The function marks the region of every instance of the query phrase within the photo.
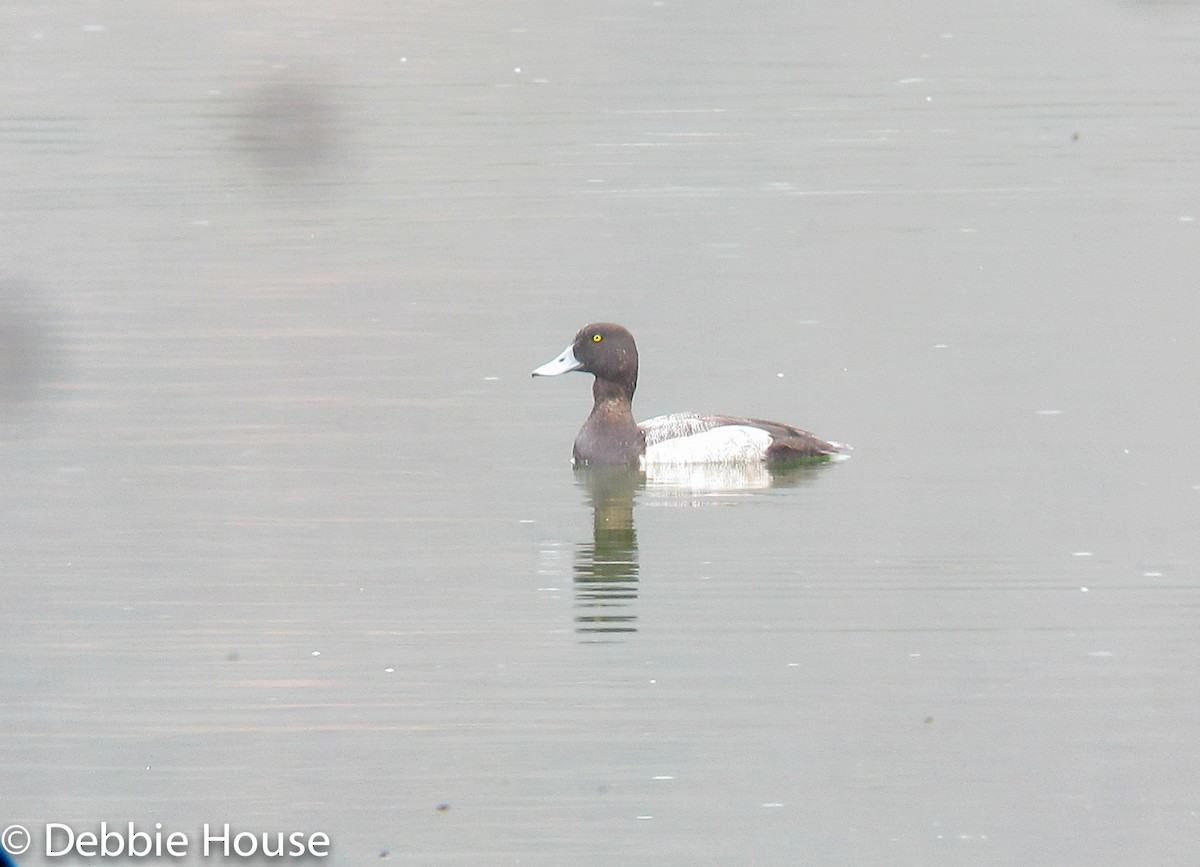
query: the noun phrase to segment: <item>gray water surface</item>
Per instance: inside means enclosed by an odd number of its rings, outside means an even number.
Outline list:
[[[19,864],[67,863],[41,851],[47,822],[93,831],[103,822],[198,835],[203,824],[329,834],[334,864],[1018,865],[1192,864],[1200,847],[1200,659],[1194,646],[1200,602],[1200,348],[1200,8],[1188,3],[949,4],[473,3],[10,3],[0,13],[0,422],[3,426],[0,825],[28,825],[35,843]],[[570,470],[570,444],[590,405],[586,376],[532,382],[528,372],[597,318],[627,324],[642,347],[638,417],[691,409],[777,418],[856,446],[852,459],[760,486],[600,483]]]

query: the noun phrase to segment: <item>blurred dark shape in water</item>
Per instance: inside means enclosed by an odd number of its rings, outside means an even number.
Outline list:
[[[285,73],[283,77],[257,87],[239,117],[238,142],[253,158],[263,173],[276,179],[293,182],[316,178],[335,167],[344,152],[339,115],[335,101],[329,96],[329,87],[310,77]]]
[[[14,410],[37,399],[49,376],[51,354],[47,311],[39,293],[28,283],[11,279],[0,279],[0,413],[9,417]]]

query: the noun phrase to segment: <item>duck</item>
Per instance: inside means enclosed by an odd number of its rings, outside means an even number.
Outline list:
[[[577,467],[600,466],[627,466],[645,470],[651,467],[688,464],[705,465],[811,463],[845,459],[850,446],[822,439],[808,431],[788,424],[756,418],[686,412],[659,416],[637,423],[631,406],[637,383],[639,357],[635,339],[628,329],[612,322],[594,322],[584,326],[560,355],[531,371],[534,377],[550,377],[572,372],[593,374],[593,409],[577,435],[573,448],[573,464]]]

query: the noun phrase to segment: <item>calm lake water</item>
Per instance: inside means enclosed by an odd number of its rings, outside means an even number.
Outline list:
[[[45,856],[45,825],[161,827],[189,837],[189,864],[247,861],[197,855],[204,823],[238,832],[326,832],[333,864],[562,865],[1193,865],[1200,849],[1200,449],[1200,292],[1200,6],[1184,2],[1017,4],[616,3],[55,3],[9,0],[0,15],[0,419],[3,453],[0,825],[24,824],[34,838],[20,865],[92,862]],[[571,472],[570,446],[591,402],[586,376],[533,381],[528,374],[595,318],[627,324],[643,350],[638,416],[689,409],[774,417],[855,446],[853,459],[776,478],[648,480]]]

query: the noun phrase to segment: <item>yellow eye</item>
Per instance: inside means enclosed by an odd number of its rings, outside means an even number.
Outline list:
[[[593,342],[598,343],[603,340],[603,336],[600,334],[594,334],[592,337]]]

